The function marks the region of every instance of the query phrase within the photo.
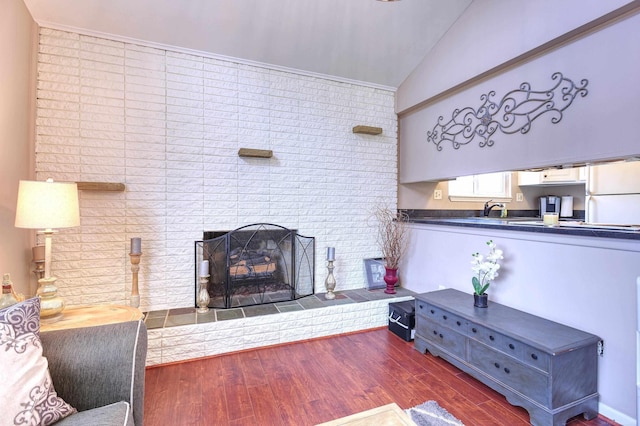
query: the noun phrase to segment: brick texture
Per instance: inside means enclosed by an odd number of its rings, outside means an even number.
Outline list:
[[[187,360],[260,347],[280,344],[385,326],[388,324],[388,299],[314,309],[254,317],[156,329],[150,329],[147,361],[147,365],[155,365]],[[413,299],[410,297],[397,297],[394,302]]]
[[[316,292],[324,292],[326,247],[335,246],[337,290],[365,287],[362,259],[380,256],[370,215],[377,203],[395,206],[397,190],[397,118],[394,112],[394,92],[263,67],[137,45],[41,27],[38,60],[36,143],[36,172],[38,180],[125,182],[127,191],[117,193],[80,191],[81,227],[61,230],[55,237],[52,269],[58,280],[59,290],[69,305],[93,303],[128,303],[131,284],[128,240],[136,235],[143,239],[139,279],[143,311],[194,306],[194,241],[201,239],[203,230],[234,229],[251,223],[266,222],[297,229],[303,235],[316,237]],[[273,150],[272,159],[239,158],[237,152],[240,147]],[[351,128],[359,124],[383,127],[382,136],[354,135]],[[244,339],[270,339],[269,334]]]

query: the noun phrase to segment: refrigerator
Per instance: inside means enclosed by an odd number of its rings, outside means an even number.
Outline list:
[[[640,161],[627,161],[587,166],[585,206],[585,218],[587,223],[626,225],[640,225]]]

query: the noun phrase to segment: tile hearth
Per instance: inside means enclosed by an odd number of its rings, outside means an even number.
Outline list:
[[[414,296],[414,292],[398,287],[395,295],[386,294],[383,289],[375,290],[360,289],[337,292],[335,300],[328,300],[324,298],[324,293],[316,294],[292,301],[264,304],[244,307],[224,309],[211,309],[205,314],[196,314],[196,308],[182,308],[154,311],[144,313],[145,323],[148,329],[153,329],[184,325],[198,324],[266,315],[320,308],[331,306],[379,300],[395,299],[399,297]]]
[[[336,292],[336,300],[326,300],[323,293],[304,297],[299,300],[227,309],[211,309],[206,314],[196,314],[196,308],[183,308],[146,312],[143,317],[149,331],[149,349],[147,365],[170,363],[242,350],[373,328],[387,325],[388,303],[414,299],[415,292],[398,287],[394,295],[385,294],[383,289],[377,290],[356,289]]]

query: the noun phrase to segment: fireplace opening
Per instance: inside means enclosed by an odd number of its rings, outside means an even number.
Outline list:
[[[203,240],[195,242],[195,284],[194,301],[199,287],[199,266],[204,259],[209,261],[209,277],[208,291],[210,298],[209,308],[230,308],[278,302],[289,301],[314,294],[315,238],[302,236],[295,231],[278,225],[261,223],[244,226],[232,231],[204,231]]]

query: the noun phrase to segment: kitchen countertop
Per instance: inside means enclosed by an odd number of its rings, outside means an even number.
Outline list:
[[[439,225],[464,227],[498,229],[513,231],[593,237],[623,239],[640,240],[640,225],[632,226],[597,224],[588,224],[575,220],[561,220],[557,226],[544,226],[540,217],[509,217],[505,218],[491,217],[412,217],[409,222],[433,225]]]

